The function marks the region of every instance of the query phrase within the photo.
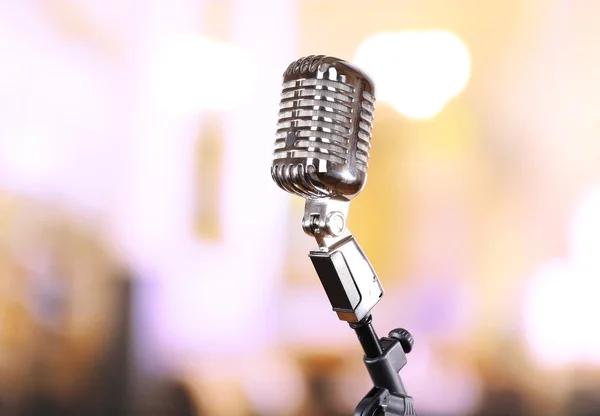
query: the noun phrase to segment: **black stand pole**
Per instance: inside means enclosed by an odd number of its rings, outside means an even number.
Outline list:
[[[388,337],[378,338],[372,325],[372,319],[369,314],[363,321],[356,323],[350,323],[350,327],[354,329],[365,354],[364,361],[374,386],[372,390],[362,399],[354,412],[354,416],[416,416],[412,397],[408,396],[398,372],[403,368],[407,361],[406,354],[411,351],[414,341],[409,332],[401,328],[391,331]]]

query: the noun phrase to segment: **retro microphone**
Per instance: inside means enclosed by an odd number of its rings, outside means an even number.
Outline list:
[[[349,200],[361,191],[366,181],[374,106],[374,85],[370,78],[349,63],[325,56],[310,56],[292,63],[284,73],[283,89],[273,159],[272,174],[275,181],[281,188],[291,193],[307,198],[338,197]]]
[[[330,56],[318,55],[302,58],[290,64],[284,73],[278,122],[271,171],[272,178],[279,187],[288,192],[306,199],[302,227],[306,234],[315,237],[319,247],[309,255],[333,309],[341,320],[347,321],[355,331],[365,353],[364,362],[375,386],[356,407],[355,416],[379,415],[394,416],[415,415],[412,397],[408,396],[398,372],[407,362],[406,355],[412,348],[414,341],[409,332],[401,328],[391,331],[388,337],[378,338],[372,325],[370,312],[383,296],[383,289],[375,271],[360,246],[345,225],[351,199],[358,195],[366,183],[375,99],[374,83],[367,74],[348,62]]]

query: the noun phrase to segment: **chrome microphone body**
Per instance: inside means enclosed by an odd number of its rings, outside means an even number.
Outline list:
[[[271,172],[274,180],[282,189],[305,198],[315,198],[332,197],[349,200],[361,191],[366,182],[374,107],[374,84],[366,74],[349,63],[332,57],[319,55],[303,58],[292,63],[284,72],[279,117]]]

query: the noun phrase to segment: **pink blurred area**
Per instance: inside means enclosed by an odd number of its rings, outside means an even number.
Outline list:
[[[434,0],[419,1],[265,0],[41,0],[0,2],[0,415],[139,415],[290,416],[349,415],[371,386],[354,333],[335,316],[306,254],[317,244],[301,231],[302,201],[279,190],[269,176],[282,73],[290,62],[302,56],[323,53],[366,65],[379,89],[367,187],[351,205],[349,225],[379,273],[387,294],[373,312],[379,335],[402,325],[417,339],[402,376],[421,416],[600,414],[596,392],[600,386],[600,332],[596,330],[600,234],[600,77],[600,28],[596,23],[600,4],[585,2]]]

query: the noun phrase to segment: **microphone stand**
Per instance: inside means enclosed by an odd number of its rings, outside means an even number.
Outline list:
[[[354,416],[416,416],[412,397],[408,395],[398,372],[408,363],[406,356],[412,349],[414,340],[409,332],[401,328],[392,330],[387,337],[378,338],[373,326],[370,311],[379,301],[383,295],[383,289],[371,264],[353,236],[346,227],[346,219],[350,201],[337,197],[306,199],[304,217],[302,223],[305,233],[316,238],[319,249],[309,253],[310,258],[334,310],[341,320],[347,321],[356,334],[364,352],[363,360],[374,386],[360,402],[354,411]]]
[[[374,386],[360,402],[354,411],[354,416],[405,416],[416,415],[413,402],[413,398],[408,395],[400,377],[399,372],[407,362],[406,354],[411,351],[414,341],[409,332],[401,328],[393,330],[389,333],[388,337],[378,338],[371,323],[370,314],[366,319],[356,324],[350,323],[350,327],[354,329],[365,353],[364,361]]]

